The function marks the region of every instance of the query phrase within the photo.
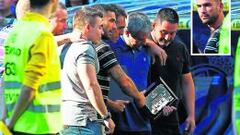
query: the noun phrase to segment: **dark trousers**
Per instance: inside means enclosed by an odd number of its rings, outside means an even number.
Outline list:
[[[139,132],[132,132],[118,131],[114,131],[114,134],[112,135],[151,135],[151,133],[147,131]]]
[[[152,127],[152,135],[181,135],[181,133],[178,126],[159,126],[155,127]]]

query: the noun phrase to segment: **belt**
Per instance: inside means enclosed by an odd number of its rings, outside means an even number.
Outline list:
[[[81,126],[73,126],[67,125],[63,125],[63,128],[66,129],[70,127],[74,127],[81,128]]]

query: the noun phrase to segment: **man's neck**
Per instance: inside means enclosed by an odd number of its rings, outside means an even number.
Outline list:
[[[51,10],[52,10],[50,6],[48,5],[44,7],[39,9],[40,8],[32,9],[31,8],[31,12],[33,12],[38,13],[42,15],[48,19],[49,19],[52,14]]]
[[[211,25],[208,25],[209,29],[210,27],[211,32],[215,31],[217,29],[222,25],[224,18],[224,14],[222,13],[220,13],[216,21],[214,21],[216,22]]]

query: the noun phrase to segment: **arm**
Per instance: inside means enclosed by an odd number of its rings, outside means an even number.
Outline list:
[[[70,42],[72,41],[67,37],[66,36],[68,35],[58,35],[60,36],[55,36],[55,40],[57,41],[57,45],[60,46]]]
[[[150,50],[153,55],[157,55],[160,59],[161,63],[161,65],[165,65],[166,63],[167,56],[166,52],[153,41],[149,39],[146,40],[146,44],[149,48],[150,46]]]
[[[125,107],[129,102],[130,101],[120,100],[116,100],[114,101],[110,99],[109,100],[108,98],[106,103],[109,108],[116,112],[123,112]]]
[[[120,66],[121,65],[116,65],[110,69],[109,72],[112,77],[119,85],[123,91],[125,93],[130,96],[134,98],[138,104],[139,107],[143,107],[145,104],[145,97],[143,93],[139,92],[133,81],[127,76]]]
[[[3,84],[3,80],[1,77],[0,88],[0,121],[3,121],[4,122],[6,118],[6,110],[7,112],[6,107],[4,100],[4,93]]]
[[[80,64],[82,65],[78,66],[78,73],[80,78],[82,78],[81,80],[87,95],[90,101],[93,106],[101,116],[103,116],[107,114],[107,109],[104,103],[102,94],[101,89],[96,78],[96,72],[94,66],[90,64]]]
[[[185,73],[187,74],[183,74],[182,79],[183,92],[186,104],[186,108],[188,113],[188,116],[186,120],[186,125],[185,130],[187,130],[191,133],[193,133],[193,132],[195,128],[195,90],[193,81],[191,73]]]
[[[21,115],[27,108],[28,106],[31,102],[35,95],[35,90],[29,87],[25,86],[24,85],[21,91],[20,95],[16,104],[15,103],[13,114],[9,121],[8,126],[9,129],[12,129],[15,123]]]
[[[101,89],[99,85],[97,80],[96,75],[95,67],[91,64],[82,64],[78,65],[78,73],[80,78],[81,78],[83,86],[86,91],[85,91],[89,100],[93,106],[96,110],[101,116],[102,117],[106,116],[108,113],[106,106],[105,106],[102,94]],[[108,119],[106,124],[109,129],[110,132],[112,133],[114,129],[115,125],[112,120],[113,119]]]
[[[67,43],[71,42],[75,42],[79,40],[81,36],[81,32],[78,30],[74,29],[74,31],[70,33],[65,34],[57,36],[54,37],[57,42],[57,45],[60,46]]]

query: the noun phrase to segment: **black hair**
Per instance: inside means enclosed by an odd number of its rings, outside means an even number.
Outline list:
[[[30,7],[33,8],[41,8],[47,5],[50,1],[51,0],[30,0]]]
[[[164,9],[160,9],[157,14],[157,19],[161,21],[159,22],[167,21],[171,23],[177,23],[179,22],[179,18],[177,13],[174,9],[170,8],[162,8]]]

